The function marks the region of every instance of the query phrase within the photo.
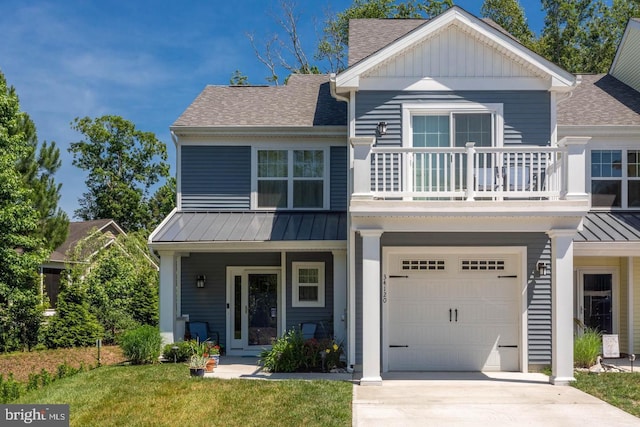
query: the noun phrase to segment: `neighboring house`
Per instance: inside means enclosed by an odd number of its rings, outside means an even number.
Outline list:
[[[254,354],[287,330],[308,322],[322,325],[345,343],[348,365],[356,371],[361,384],[380,384],[385,371],[527,371],[551,364],[554,385],[573,381],[573,345],[575,309],[582,308],[574,299],[575,264],[583,274],[582,282],[604,282],[614,270],[612,296],[620,308],[611,332],[621,333],[623,352],[634,348],[627,302],[640,278],[633,275],[633,242],[608,258],[583,258],[603,255],[586,250],[606,237],[587,233],[602,214],[590,212],[592,183],[594,204],[609,202],[617,180],[623,193],[629,189],[626,176],[590,175],[609,158],[602,148],[618,129],[620,151],[638,142],[637,92],[604,75],[605,89],[591,76],[576,77],[524,47],[498,27],[455,6],[432,20],[351,20],[349,35],[349,68],[335,76],[293,75],[283,87],[207,87],[170,128],[177,148],[178,206],[149,237],[150,246],[160,257],[160,329],[166,343],[183,339],[186,320],[206,321],[217,331],[229,354]],[[616,106],[616,113],[598,114],[600,96]],[[581,121],[597,114],[597,129]],[[610,269],[586,270],[593,260]],[[623,219],[622,212],[611,210],[610,221]],[[626,210],[631,196],[614,201]],[[583,298],[597,296],[583,283]],[[607,305],[602,299],[596,315],[602,315]],[[616,123],[623,111],[629,122]]]
[[[41,293],[49,300],[49,308],[45,314],[52,315],[55,311],[60,286],[61,278],[70,263],[78,262],[72,259],[74,251],[79,243],[98,235],[106,237],[102,248],[109,247],[115,240],[118,235],[126,234],[113,220],[109,219],[76,222],[69,222],[68,238],[51,253],[48,261],[41,265]],[[88,253],[83,256],[86,262],[94,253]]]

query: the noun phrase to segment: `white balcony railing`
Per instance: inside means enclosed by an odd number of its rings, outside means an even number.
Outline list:
[[[570,140],[553,147],[528,146],[506,147],[476,147],[470,142],[465,148],[408,148],[374,147],[363,138],[358,141],[351,140],[354,147],[354,197],[359,198],[418,200],[485,200],[489,199],[502,200],[509,199],[560,200],[574,196],[586,196],[584,189],[584,141]],[[572,165],[576,165],[576,173],[583,176],[570,179],[568,173]]]

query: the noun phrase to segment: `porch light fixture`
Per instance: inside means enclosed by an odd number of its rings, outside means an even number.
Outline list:
[[[387,122],[383,121],[379,122],[378,122],[376,130],[377,130],[377,134],[381,136],[386,134],[387,132]]]
[[[536,267],[539,275],[541,276],[545,276],[547,273],[547,264],[543,262],[538,262]]]
[[[196,279],[196,287],[199,288],[204,288],[206,279],[206,276],[204,275],[198,275]]]

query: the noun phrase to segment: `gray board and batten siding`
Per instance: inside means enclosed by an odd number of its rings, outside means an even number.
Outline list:
[[[548,236],[543,233],[383,233],[381,239],[381,247],[407,246],[428,247],[527,246],[527,284],[528,362],[530,366],[550,365],[551,361],[552,332],[551,327],[551,280],[550,271],[544,276],[539,276],[536,272],[536,263],[544,262],[551,266],[551,245]],[[356,233],[356,264],[355,269],[356,291],[356,364],[362,364],[362,238]],[[386,260],[381,260],[382,265]]]
[[[240,211],[250,210],[251,186],[251,146],[216,146],[186,145],[181,147],[181,205],[183,211],[221,211],[225,210]],[[347,147],[333,146],[329,149],[330,167],[329,173],[330,187],[330,210],[337,211],[346,211],[347,203]]]
[[[383,91],[361,91],[356,94],[356,136],[370,136],[375,135],[376,126],[379,121],[387,121],[387,133],[383,136],[377,138],[377,146],[402,146],[402,104],[468,102],[488,104],[493,103],[503,103],[504,131],[504,145],[517,144],[545,146],[549,144],[551,128],[550,97],[549,92],[543,91],[457,91],[451,92]]]
[[[190,321],[208,321],[211,330],[216,331],[220,334],[221,344],[226,345],[226,339],[227,267],[239,266],[262,267],[281,267],[281,254],[277,252],[262,253],[191,253],[189,257],[181,257],[181,313],[189,315]],[[289,252],[287,256],[286,278],[287,318],[287,329],[296,327],[302,322],[329,322],[333,314],[333,259],[331,253],[323,252]],[[325,308],[292,308],[291,303],[292,281],[292,264],[295,261],[325,262]],[[200,275],[206,275],[206,284],[204,288],[196,288],[195,283],[196,277]]]

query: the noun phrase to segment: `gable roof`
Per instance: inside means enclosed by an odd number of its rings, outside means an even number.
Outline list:
[[[51,253],[49,260],[53,262],[67,262],[68,260],[67,254],[71,250],[83,239],[87,237],[95,230],[104,233],[110,233],[114,235],[121,234],[127,234],[111,219],[101,219],[95,220],[69,223],[69,230],[67,239]]]
[[[595,75],[581,75],[581,82],[573,92],[570,98],[559,103],[557,121],[559,126],[603,126],[607,125],[624,126],[640,126],[640,93],[609,74],[597,74]]]
[[[386,18],[361,18],[349,20],[349,35],[348,66],[352,65],[372,54],[429,21],[428,19],[408,19]],[[481,18],[484,22],[516,41],[518,40],[514,37],[503,28],[492,20],[487,18]]]
[[[455,25],[470,34],[496,51],[512,58],[513,62],[526,67],[550,82],[549,87],[558,90],[571,90],[576,84],[575,76],[523,46],[515,39],[494,23],[485,22],[457,6],[454,6],[431,20],[422,21],[392,20],[376,20],[375,22],[381,24],[382,31],[376,30],[370,33],[384,32],[375,36],[375,40],[385,41],[396,37],[393,41],[373,52],[369,53],[374,48],[373,43],[367,43],[359,41],[364,30],[363,28],[358,29],[358,25],[365,26],[356,22],[356,51],[349,67],[335,77],[335,83],[342,93],[360,86],[360,78],[378,66],[401,54],[405,51],[439,34]],[[402,31],[393,32],[387,28],[396,24],[404,31],[412,26],[416,26],[403,35],[399,35]]]
[[[331,97],[328,75],[312,75],[292,74],[286,85],[278,86],[207,86],[171,127],[173,131],[185,127],[272,127],[285,126],[302,127],[325,126],[346,126],[346,104]]]
[[[640,18],[632,18],[629,21],[620,42],[610,69],[610,73],[618,79],[638,91],[640,91]]]

